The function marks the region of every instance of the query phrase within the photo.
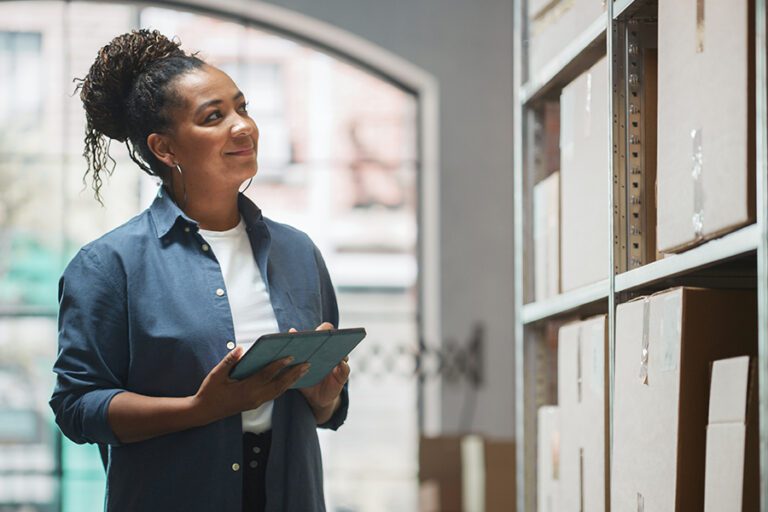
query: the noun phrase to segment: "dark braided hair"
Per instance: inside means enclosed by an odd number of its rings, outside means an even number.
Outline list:
[[[185,73],[202,67],[206,64],[195,55],[187,55],[180,47],[180,43],[169,39],[159,32],[142,29],[118,36],[100,50],[86,77],[79,80],[77,87],[86,112],[85,157],[88,166],[82,180],[87,183],[88,174],[92,174],[92,186],[96,199],[102,202],[99,195],[104,171],[111,176],[116,163],[109,153],[110,138],[126,144],[131,159],[147,174],[165,179],[169,176],[169,168],[155,157],[147,145],[148,134],[166,132],[171,126],[169,109],[183,105],[183,100],[172,86],[175,79]]]

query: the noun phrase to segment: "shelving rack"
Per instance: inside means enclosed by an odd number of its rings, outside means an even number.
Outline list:
[[[613,411],[613,389],[616,305],[638,295],[678,285],[756,288],[758,299],[758,336],[761,511],[768,512],[768,189],[768,114],[766,110],[766,0],[755,0],[756,180],[756,223],[682,253],[643,265],[628,263],[625,248],[628,235],[623,213],[627,211],[625,188],[628,177],[629,134],[625,128],[630,113],[625,101],[628,84],[627,63],[631,53],[628,27],[642,23],[649,12],[655,12],[656,0],[607,0],[605,15],[596,20],[535,76],[527,76],[526,42],[528,38],[527,0],[514,0],[514,89],[514,218],[515,408],[517,444],[517,511],[536,511],[536,410],[551,398],[557,376],[547,373],[556,354],[546,345],[544,324],[596,313],[608,314],[609,372],[609,411]],[[609,279],[546,300],[524,303],[532,295],[531,200],[535,176],[531,150],[535,140],[536,109],[542,101],[556,97],[562,87],[603,57],[608,55],[608,73],[612,83],[608,114],[610,166],[610,209],[605,212],[612,219]]]

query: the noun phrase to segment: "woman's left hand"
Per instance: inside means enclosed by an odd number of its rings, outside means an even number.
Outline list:
[[[302,388],[300,390],[307,400],[311,407],[319,425],[328,421],[338,407],[340,402],[340,394],[350,375],[350,368],[348,362],[348,357],[345,357],[322,381],[312,387]],[[331,330],[335,327],[328,322],[324,322],[315,329],[319,331],[326,330]],[[291,328],[288,332],[296,332],[296,329]]]

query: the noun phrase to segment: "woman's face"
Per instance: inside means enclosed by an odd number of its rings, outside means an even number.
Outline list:
[[[257,170],[258,128],[247,112],[245,97],[229,76],[217,68],[208,65],[184,74],[175,81],[176,92],[183,100],[182,105],[171,111],[172,129],[152,142],[153,133],[148,141],[158,157],[175,172],[176,162],[181,167],[185,187],[191,191],[208,191],[237,188],[246,180],[254,176]]]

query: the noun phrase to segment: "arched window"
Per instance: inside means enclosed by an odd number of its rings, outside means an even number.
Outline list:
[[[260,128],[259,173],[247,193],[268,216],[308,232],[323,252],[337,288],[344,326],[366,326],[370,336],[353,354],[353,402],[348,423],[340,432],[322,436],[329,510],[407,510],[416,508],[417,384],[408,363],[417,349],[419,294],[418,220],[420,168],[418,95],[388,75],[309,43],[301,34],[287,35],[254,20],[119,3],[25,1],[0,3],[0,259],[0,505],[26,503],[34,510],[94,511],[103,508],[103,474],[95,447],[80,447],[58,438],[46,403],[54,382],[50,369],[56,351],[56,282],[67,261],[80,246],[132,217],[151,202],[158,184],[138,170],[117,143],[111,148],[117,167],[103,188],[104,206],[100,206],[82,179],[84,114],[71,79],[84,76],[98,49],[116,35],[138,27],[157,28],[230,74],[249,98],[249,109]]]

